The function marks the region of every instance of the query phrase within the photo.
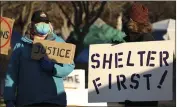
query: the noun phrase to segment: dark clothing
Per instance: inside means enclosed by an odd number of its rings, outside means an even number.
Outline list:
[[[143,101],[139,102],[141,101],[137,102],[125,101],[127,102],[121,103],[119,104],[125,104],[125,107],[158,107],[158,101]]]
[[[35,103],[37,104],[33,104],[24,106],[22,107],[65,107],[67,106],[58,105],[58,104],[44,103]]]
[[[144,33],[140,34],[140,33],[131,32],[126,34],[129,35],[125,37],[125,40],[128,42],[136,42],[149,41],[154,41],[154,37],[149,33]]]

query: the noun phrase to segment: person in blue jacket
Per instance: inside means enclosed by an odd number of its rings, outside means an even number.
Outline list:
[[[7,107],[12,107],[35,106],[46,106],[50,107],[55,106],[65,106],[67,105],[66,96],[63,83],[63,77],[67,76],[68,75],[75,69],[74,61],[73,64],[64,64],[51,62],[48,58],[49,57],[45,57],[40,60],[35,60],[31,59],[31,54],[33,38],[35,37],[42,40],[44,39],[46,40],[50,40],[60,42],[64,42],[64,40],[60,37],[53,33],[53,29],[51,25],[48,17],[46,13],[42,11],[38,10],[32,14],[31,24],[25,35],[26,36],[22,36],[21,41],[17,43],[14,47],[9,64],[8,65],[8,69],[6,73],[5,82],[4,95],[4,99],[6,106]]]

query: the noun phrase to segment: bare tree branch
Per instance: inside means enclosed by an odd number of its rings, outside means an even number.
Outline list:
[[[1,8],[5,6],[6,4],[7,6],[7,2],[0,1],[0,6]]]
[[[79,13],[78,22],[79,28],[81,26],[82,22],[83,10],[82,5],[80,0],[78,3],[77,1],[79,8]]]
[[[90,20],[89,25],[92,25],[97,19],[101,14],[103,10],[106,3],[106,1],[103,1],[101,4],[100,8],[98,10],[96,16],[95,14],[95,18],[94,16],[92,20]]]
[[[3,12],[4,8],[2,7],[1,6],[1,11],[0,12],[1,12],[0,16],[3,16]]]
[[[59,7],[65,16],[68,20],[71,25],[73,26],[74,29],[75,27],[76,26],[72,23],[70,18],[64,10],[62,6],[59,4],[58,5]]]
[[[93,17],[91,13],[90,15],[89,7],[89,3],[88,1],[84,1],[82,2],[72,2],[75,12],[75,26],[74,30],[75,32],[78,36],[79,42],[78,44],[82,44],[83,41],[86,35],[89,31],[89,27],[94,23],[101,14],[103,11],[104,7],[106,3],[105,1],[101,2],[101,5],[97,11],[97,15],[96,13]],[[83,14],[85,14],[85,18],[83,19],[82,20]],[[93,5],[96,6],[97,2]],[[81,29],[83,30],[80,30]]]
[[[95,10],[96,4],[97,6],[99,2],[97,1],[96,0],[94,4],[93,5],[91,13],[92,12],[96,11]]]
[[[22,23],[26,22],[25,21],[26,11],[27,5],[24,5],[22,10],[21,19]]]
[[[22,32],[23,36],[24,35],[27,29],[28,24],[30,23],[33,12],[34,4],[37,2],[33,1],[31,2],[30,3],[29,8],[29,12],[27,16],[28,17],[22,16],[24,17],[22,18],[27,18],[25,19],[27,20],[23,19],[24,23],[23,21],[24,25]],[[24,15],[26,13],[22,14]],[[26,11],[25,10],[25,12],[26,12]]]
[[[84,21],[85,19],[85,24],[88,25],[89,21],[89,2],[87,1],[84,2],[83,0],[84,11],[85,9],[85,16],[86,14]]]
[[[74,1],[70,2],[72,3],[74,10],[75,18],[74,16],[75,28],[74,26],[75,29],[79,27],[78,18],[79,17],[78,14],[78,9],[75,2]]]
[[[1,11],[0,12],[1,12],[0,16],[3,16],[3,12],[4,8],[3,7],[4,4],[1,0],[0,2],[1,8],[0,6]]]
[[[54,12],[54,13],[56,17],[56,19],[54,17],[54,21],[55,19],[57,23],[58,17],[59,19],[58,13],[59,13],[61,17],[63,20],[63,24],[60,30],[61,35],[64,40],[66,40],[70,34],[70,33],[72,30],[72,26],[68,26],[68,20],[67,19],[61,10],[61,8],[60,10],[56,3],[55,4],[54,2],[53,7],[55,7],[55,11],[58,11],[56,12]],[[58,29],[58,31],[59,31],[59,30]]]

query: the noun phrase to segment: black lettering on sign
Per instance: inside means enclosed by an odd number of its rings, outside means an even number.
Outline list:
[[[129,51],[127,61],[127,66],[134,66],[134,63],[131,63],[130,60],[131,55],[131,51]]]
[[[71,82],[80,83],[79,78],[78,79],[79,75],[75,75],[73,76],[68,76],[63,79],[64,80],[68,82]]]
[[[149,66],[154,67],[156,65],[151,63],[150,62]],[[151,56],[150,60],[154,60],[155,58],[156,57]],[[156,54],[156,51],[152,51],[151,54]]]
[[[41,54],[45,54],[46,52],[46,48],[48,47],[44,48],[42,45],[41,47]]]
[[[98,87],[99,87],[103,84],[99,83],[97,84],[96,82],[100,80],[100,77],[96,78],[94,81],[93,79],[93,84],[95,88],[97,94],[99,94],[99,92]]]
[[[125,75],[121,75],[119,76],[118,74],[117,79],[117,87],[120,92],[121,88],[121,84],[123,88],[126,89],[127,89],[127,88],[124,83],[126,82],[126,78]],[[119,77],[122,77],[123,78],[121,82]]]
[[[167,62],[168,57],[169,59],[169,55],[168,51],[162,51],[164,52],[160,52],[160,67],[164,66],[163,65],[163,60],[165,64],[165,66],[169,66],[169,64]],[[165,54],[165,57],[162,56]]]
[[[73,77],[72,76],[68,76],[63,79],[64,80],[68,82],[71,82],[69,81],[73,82]]]
[[[108,58],[110,59],[106,60],[107,58],[105,57],[109,55],[105,54],[104,53],[103,62],[103,69],[105,69],[106,65],[107,62],[109,65],[109,67],[107,68],[111,69],[111,64],[112,66],[111,62],[112,64],[112,55],[111,53],[109,57]]]
[[[68,81],[72,80],[70,81],[73,82],[73,77],[72,76],[68,76]]]
[[[158,86],[156,86],[160,89],[161,89],[161,85],[162,85],[168,72],[166,69],[165,72],[163,74]]]
[[[54,47],[49,47],[45,46],[45,47],[42,45],[38,43],[33,45],[35,46],[35,50],[34,53],[39,54],[37,53],[43,54],[52,55],[50,54],[57,56],[68,58],[70,58],[69,54],[70,56],[70,51],[72,50],[67,50]]]
[[[112,80],[112,76],[113,75],[109,74],[109,81],[108,79],[109,83],[109,89],[111,89],[111,88],[112,84],[111,86]]]
[[[8,39],[9,33],[11,32],[7,31],[1,31],[0,29],[0,38]]]
[[[147,61],[146,66],[149,66],[154,67],[156,65],[151,63],[150,64],[150,60],[154,60],[156,58],[151,56],[153,55],[151,54],[156,54],[156,51],[149,51],[147,57]]]
[[[151,51],[149,51],[147,57],[147,61],[146,66],[149,66],[150,60]]]
[[[57,51],[57,55],[58,57],[60,53],[60,49],[58,47]]]
[[[64,57],[64,55],[62,55],[62,51],[65,51],[65,49],[60,49],[60,57]]]
[[[51,54],[52,51],[51,50],[52,47],[48,47],[49,53],[47,54]]]
[[[80,75],[75,75],[75,81],[76,83],[80,83],[78,76]]]
[[[69,56],[68,56],[70,51],[72,50],[66,50],[66,53],[65,58],[69,58]]]
[[[150,77],[153,75],[149,74],[146,74],[142,76],[145,77],[147,81],[147,90],[150,90]]]
[[[55,55],[55,50],[58,48],[54,47],[53,47],[53,55]]]
[[[120,64],[119,66],[119,62],[122,61],[122,58],[119,58],[119,56],[123,55],[123,52],[118,52],[120,53],[115,53],[115,68],[119,68],[117,67],[122,68],[123,66],[123,64]]]
[[[143,66],[143,56],[145,53],[145,51],[139,51],[138,53],[140,56],[140,66]]]
[[[95,57],[98,58],[101,56],[97,53],[96,54],[92,54],[91,57],[91,61],[96,63],[96,65],[91,65],[91,67],[95,69],[95,68],[99,68],[100,66],[100,61],[96,59],[95,58]]]
[[[131,83],[130,88],[135,89],[137,89],[139,86],[139,81],[136,79],[134,78],[136,78],[140,79],[140,75],[138,74],[133,74],[131,77],[131,82],[136,84],[135,85],[134,87]]]
[[[3,38],[8,39],[9,31],[6,31],[3,37]]]

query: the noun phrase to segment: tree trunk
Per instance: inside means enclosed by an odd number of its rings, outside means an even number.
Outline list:
[[[25,10],[22,12],[26,12],[22,14],[23,21],[24,25],[22,31],[22,35],[25,35],[25,33],[27,29],[28,25],[31,21],[31,18],[33,13],[33,9],[35,2],[34,1],[30,2],[30,3],[28,16],[27,14],[27,17],[23,16],[23,14],[24,16],[27,11]],[[24,8],[26,8],[25,6]],[[26,20],[25,21],[25,19],[26,19]]]
[[[0,11],[1,9],[0,13],[1,12],[0,16],[3,16],[3,13],[4,7],[2,3],[2,1],[0,1],[0,6],[1,4]]]
[[[0,13],[1,12],[0,16],[3,16],[3,7],[0,8],[1,9]]]

